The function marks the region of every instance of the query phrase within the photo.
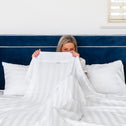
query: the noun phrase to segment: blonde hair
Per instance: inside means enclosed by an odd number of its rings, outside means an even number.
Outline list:
[[[68,43],[73,43],[75,47],[75,51],[78,52],[77,43],[76,39],[72,36],[70,35],[65,35],[61,37],[58,43],[56,51],[59,52],[61,52],[61,50],[63,46],[63,44]]]

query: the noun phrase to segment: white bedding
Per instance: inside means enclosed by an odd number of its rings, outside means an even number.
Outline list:
[[[75,58],[69,53],[46,53],[42,52],[37,58],[33,58],[30,64],[26,79],[26,82],[29,83],[29,86],[26,93],[24,97],[17,98],[17,97],[10,98],[6,98],[0,97],[0,126],[126,126],[126,96],[108,96],[101,94],[95,92],[83,71],[80,64],[79,57]]]

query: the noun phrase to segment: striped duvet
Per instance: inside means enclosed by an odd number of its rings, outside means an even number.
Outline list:
[[[30,83],[29,84],[28,90],[23,98],[0,98],[0,126],[126,126],[126,100],[125,96],[121,97],[106,97],[103,95],[96,93],[91,86],[88,80],[81,67],[78,56],[77,58],[72,57],[70,53],[56,53],[42,52],[37,58],[33,58],[30,64],[26,79],[26,83]]]

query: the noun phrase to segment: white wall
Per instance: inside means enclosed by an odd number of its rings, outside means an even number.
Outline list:
[[[87,34],[91,35],[112,34],[124,34],[126,33],[126,29],[106,29],[100,28],[106,24],[105,19],[107,15],[107,0],[0,0],[0,34],[6,34],[14,35],[12,34],[25,35],[61,35],[66,34],[79,35],[83,35]]]

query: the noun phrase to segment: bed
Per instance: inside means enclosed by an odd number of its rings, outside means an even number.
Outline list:
[[[67,120],[68,124],[74,126],[94,126],[101,125],[104,121],[104,126],[108,125],[114,126],[118,125],[120,122],[120,126],[125,126],[126,115],[126,111],[121,111],[126,109],[125,106],[126,105],[125,100],[126,100],[125,93],[125,88],[124,84],[125,84],[126,61],[125,57],[126,53],[126,36],[75,36],[78,43],[78,49],[81,57],[85,59],[86,61],[88,72],[92,73],[87,75],[95,84],[97,92],[102,94],[102,97],[98,97],[94,100],[92,96],[88,96],[88,107],[84,107],[84,113],[86,113],[86,117],[82,116],[79,123],[75,121],[74,123]],[[31,60],[31,56],[34,51],[39,48],[43,51],[48,52],[55,52],[58,40],[62,36],[0,36],[0,89],[3,94],[3,89],[6,93],[0,96],[2,100],[7,99],[14,101],[16,99],[21,99],[24,94],[25,85],[21,85],[23,83],[17,82],[16,83],[20,83],[20,91],[16,89],[18,88],[13,83],[13,82],[9,77],[13,75],[12,71],[15,69],[19,74],[20,69],[21,71],[20,75],[24,75],[28,68]],[[107,68],[109,68],[108,73],[101,75],[101,80],[104,75],[110,77],[109,81],[106,81],[108,78],[104,80],[102,89],[98,84],[98,81],[94,82],[94,76],[99,78],[100,72],[104,74]],[[6,91],[5,86],[5,79],[3,66],[5,66],[8,72],[8,84],[11,80],[12,85],[7,87],[10,90]],[[117,79],[111,81],[111,86],[110,86],[109,82],[112,74],[110,70],[112,67],[115,73],[116,72]],[[103,111],[100,111],[103,109],[105,111],[105,106],[109,107],[113,111],[109,116],[107,112],[102,115]],[[114,115],[115,111],[112,106],[117,106],[119,112]],[[99,113],[94,114],[94,109],[95,111],[97,105],[99,105]],[[99,68],[105,68],[98,71],[99,73],[98,75],[90,72],[96,72]],[[18,76],[16,73],[15,76],[18,80],[22,81],[23,79]],[[121,86],[117,84],[115,89],[115,82],[121,83]],[[1,126],[7,126],[10,125],[6,123]],[[119,97],[115,95],[118,91]],[[108,90],[105,90],[104,86],[105,85]],[[10,89],[13,85],[15,88]],[[85,124],[81,123],[86,120]],[[107,86],[104,84],[108,82]],[[108,92],[115,92],[111,94]],[[36,126],[39,125],[37,121]],[[117,118],[117,116],[118,115],[121,117]],[[109,85],[111,88],[109,90]],[[122,96],[122,91],[124,95]],[[103,95],[104,93],[108,95]],[[26,126],[22,124],[21,126]],[[31,126],[31,123],[28,125]],[[8,68],[10,71],[9,73]],[[102,66],[99,65],[102,64]]]

